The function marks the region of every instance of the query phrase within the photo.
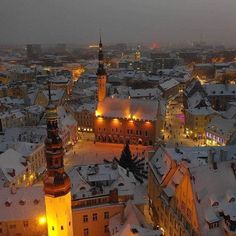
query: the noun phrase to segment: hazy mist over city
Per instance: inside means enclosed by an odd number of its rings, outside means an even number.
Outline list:
[[[149,43],[154,41],[162,43],[171,43],[195,41],[203,40],[212,43],[220,43],[228,45],[233,45],[236,39],[236,30],[235,26],[236,18],[236,0],[125,0],[18,0],[1,0],[0,9],[0,24],[1,44],[10,43],[74,43],[79,44],[90,43],[96,41],[98,37],[99,27],[102,31],[104,40],[108,43],[121,42],[132,42]]]

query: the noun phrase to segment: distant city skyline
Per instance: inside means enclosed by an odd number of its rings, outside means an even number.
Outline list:
[[[96,42],[98,39],[99,29],[101,29],[105,43],[116,43],[120,42],[137,43],[143,43],[148,44],[153,42],[157,42],[161,44],[175,43],[186,43],[194,41],[205,41],[211,43],[229,45],[234,45],[236,40],[236,29],[234,25],[236,21],[236,0],[164,0],[121,0],[117,1],[107,0],[89,0],[85,1],[77,0],[44,0],[40,1],[34,0],[2,0],[0,11],[0,33],[1,35],[0,44],[17,44],[38,43],[49,44],[57,43],[76,44],[88,44]]]

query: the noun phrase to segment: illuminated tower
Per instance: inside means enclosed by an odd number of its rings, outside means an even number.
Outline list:
[[[104,100],[106,96],[106,84],[107,76],[106,71],[104,67],[104,57],[102,49],[102,45],[101,36],[100,34],[100,38],[99,49],[98,56],[99,62],[97,71],[97,75],[98,91],[98,101],[100,102]]]
[[[71,203],[71,186],[69,177],[66,173],[64,169],[63,159],[64,153],[61,137],[60,139],[59,134],[57,118],[57,107],[52,104],[51,100],[50,83],[49,86],[49,103],[47,107],[46,115],[47,125],[47,137],[45,143],[45,153],[47,164],[47,171],[46,176],[44,180],[45,204],[46,208],[46,215],[48,227],[48,236],[73,236],[72,220]]]
[[[135,61],[140,61],[141,57],[140,45],[138,45],[137,49],[134,56]]]

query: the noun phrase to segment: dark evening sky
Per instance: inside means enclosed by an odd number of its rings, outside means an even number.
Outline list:
[[[102,29],[103,37],[105,42],[138,42],[149,43],[155,41],[161,42],[161,43],[205,40],[211,42],[234,44],[236,41],[236,0],[1,0],[0,5],[0,43],[75,43],[77,44],[94,42],[98,37],[99,28]]]

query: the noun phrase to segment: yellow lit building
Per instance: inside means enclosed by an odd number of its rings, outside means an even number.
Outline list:
[[[124,207],[125,206],[121,203],[116,203],[118,204],[108,204],[93,206],[85,208],[79,209],[73,209],[73,219],[74,231],[74,235],[82,236],[86,235],[97,236],[95,235],[104,236],[109,236],[109,227],[108,229],[109,223],[110,217],[111,217],[123,211]]]
[[[205,137],[205,128],[206,128],[208,124],[216,114],[216,110],[215,112],[211,107],[201,107],[197,108],[193,108],[187,109],[185,111],[185,134],[190,137],[195,138],[201,138]]]
[[[236,171],[236,167],[232,158],[232,152],[235,153],[235,146],[229,146],[224,148],[220,147],[212,149],[207,147],[195,148],[184,148],[166,149],[161,146],[151,159],[149,164],[150,170],[148,180],[148,191],[150,212],[156,226],[162,228],[167,236],[175,236],[179,235],[186,236],[190,235],[199,236],[213,236],[217,235],[226,236],[235,236],[236,228],[233,215],[234,209],[235,194],[234,190]],[[223,178],[222,173],[225,173]]]

